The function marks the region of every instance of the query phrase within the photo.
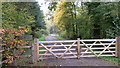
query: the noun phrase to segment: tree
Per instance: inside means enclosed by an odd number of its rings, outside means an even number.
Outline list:
[[[55,13],[53,17],[54,18],[54,22],[59,29],[62,36],[63,36],[69,39],[76,39],[77,37],[84,38],[115,38],[115,37],[120,35],[119,29],[120,30],[119,18],[120,12],[119,14],[119,9],[118,7],[120,6],[118,1],[118,3],[116,2],[112,3],[96,2],[98,3],[94,2],[85,2],[87,3],[82,2],[82,6],[78,6],[75,2],[59,2],[59,3],[52,5],[53,7],[49,10],[53,10],[51,9],[54,8],[55,8]]]
[[[70,2],[60,2],[60,4],[59,2],[55,11],[54,19],[54,23],[57,25],[61,32],[62,30],[64,32],[63,35],[64,33],[63,37],[65,35],[66,38],[74,38],[73,35],[74,37],[76,33],[75,30],[76,26],[75,28],[75,12],[73,11],[74,9],[74,5],[73,7],[74,3]]]
[[[21,40],[17,37],[23,35],[31,35],[29,34],[33,33],[33,27],[35,28],[34,32],[37,32],[37,30],[45,29],[45,25],[43,17],[43,15],[42,11],[41,11],[39,6],[37,2],[33,3],[35,2],[25,2],[27,3],[21,2],[3,2],[2,5],[3,5],[2,8],[2,29],[4,29],[3,36],[2,35],[3,44],[7,44],[3,46],[3,50],[4,49],[12,48],[12,50],[5,51],[3,54],[3,59],[8,59],[6,58],[14,57],[13,54],[13,49],[15,49],[17,45],[23,46],[27,44],[29,42],[27,41]]]

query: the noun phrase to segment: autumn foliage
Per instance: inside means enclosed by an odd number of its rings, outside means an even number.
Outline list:
[[[7,50],[9,47],[11,50],[6,51],[3,53],[3,57],[6,59],[10,59],[14,57],[15,57],[13,51],[14,53],[14,48],[15,50],[18,45],[23,46],[27,44],[29,42],[21,40],[16,37],[16,36],[23,35],[27,32],[29,31],[24,28],[16,29],[14,29],[4,28],[4,31],[2,31],[2,35],[3,33],[2,37],[3,43],[7,45],[4,45],[2,46],[4,50],[5,48]],[[19,51],[16,51],[17,56],[18,55],[23,53],[27,50],[25,49],[19,49]],[[7,63],[12,63],[13,60],[12,60]]]

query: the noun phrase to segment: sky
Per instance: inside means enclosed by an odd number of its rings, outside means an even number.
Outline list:
[[[44,14],[45,15],[49,10],[48,11],[48,6],[49,2],[47,2],[44,0],[35,0],[38,1],[39,5],[41,6],[40,9],[43,10]]]

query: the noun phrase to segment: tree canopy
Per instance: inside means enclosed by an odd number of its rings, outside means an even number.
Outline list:
[[[60,35],[69,39],[76,39],[77,37],[84,38],[114,38],[120,35],[120,23],[119,18],[120,20],[119,15],[120,17],[119,8],[119,2],[80,2],[81,6],[78,6],[79,3],[77,2],[66,2],[62,1],[64,2],[60,2],[56,4],[57,3],[50,3],[54,5],[50,5],[51,9],[49,9],[53,11],[52,9],[56,8],[56,10],[54,10],[54,14],[55,13],[53,16],[54,22],[59,29],[60,31]]]

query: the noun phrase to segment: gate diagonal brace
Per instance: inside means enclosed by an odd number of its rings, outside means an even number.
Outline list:
[[[88,44],[87,46],[83,41],[81,41],[92,53],[97,57],[98,57],[96,53],[94,53],[92,49],[89,47],[88,48]]]
[[[103,43],[99,41],[102,45],[106,48],[106,47]],[[111,51],[112,55],[116,55],[112,52]],[[106,50],[110,51],[112,50],[108,49]]]
[[[74,55],[75,56],[77,55],[73,54],[73,52],[65,46],[63,47],[67,50],[68,49],[70,53]],[[63,45],[63,43],[59,43],[62,45]]]
[[[76,41],[74,42],[73,43],[70,47],[69,45],[69,48],[65,49],[67,50],[59,57],[63,57],[68,50],[76,43]]]
[[[111,43],[112,45],[114,41],[113,41],[106,47],[105,48],[102,52],[99,52],[101,53],[97,56],[99,56],[103,53],[104,53],[105,50],[111,46]]]
[[[49,49],[51,50],[56,44],[56,43]],[[49,51],[48,50],[43,54],[47,54]]]
[[[52,54],[57,58],[59,57],[55,54],[49,49],[41,43],[42,46]]]
[[[94,44],[96,44],[97,41],[95,41],[90,47],[89,45],[90,50]],[[87,48],[85,52],[88,52],[89,48],[88,50]],[[85,54],[83,53],[81,56],[83,56]]]

